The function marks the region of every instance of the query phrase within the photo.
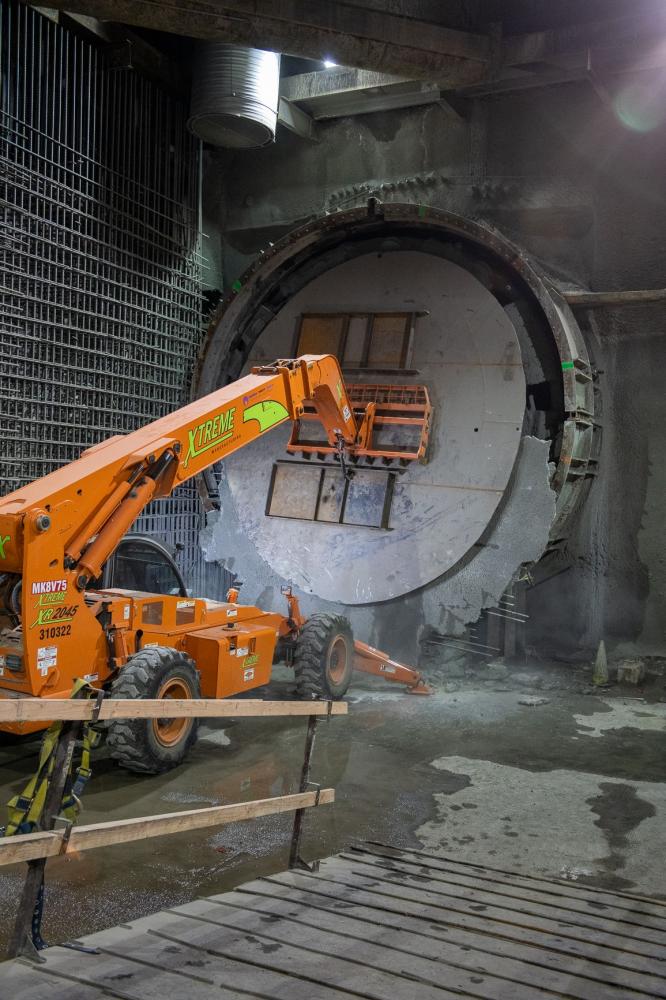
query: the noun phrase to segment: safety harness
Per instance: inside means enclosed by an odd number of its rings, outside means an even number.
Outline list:
[[[53,777],[56,752],[63,725],[63,721],[56,721],[50,727],[43,738],[37,770],[23,791],[10,800],[8,807],[9,817],[4,836],[31,833],[39,828],[49,785]],[[73,758],[67,778],[59,815],[74,823],[81,807],[80,798],[92,773],[90,766],[90,752],[99,740],[99,734],[93,730],[91,722],[86,722],[83,726],[80,742],[80,753],[76,769]],[[71,698],[88,697],[98,697],[98,692],[85,681],[76,679],[71,694]]]
[[[63,721],[57,721],[50,726],[43,738],[37,770],[23,791],[8,802],[9,819],[4,831],[0,827],[0,835],[9,836],[34,832],[40,828],[49,786],[54,777],[56,753],[63,726]],[[72,698],[97,698],[97,705],[93,712],[92,722],[84,722],[79,742],[80,750],[76,767],[72,755],[63,793],[59,815],[70,823],[74,822],[81,808],[80,798],[92,772],[90,766],[90,752],[98,742],[100,734],[93,729],[99,713],[104,692],[95,690],[85,681],[76,679],[71,694]],[[45,895],[44,876],[43,871],[31,920],[31,937],[34,948],[39,951],[48,947],[41,934],[41,925]],[[64,945],[68,947],[79,947],[83,946]]]

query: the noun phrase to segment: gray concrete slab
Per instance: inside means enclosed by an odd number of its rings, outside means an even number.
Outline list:
[[[249,365],[293,355],[300,314],[309,312],[350,311],[421,311],[427,314],[417,320],[411,365],[419,373],[414,376],[354,373],[352,381],[425,383],[432,397],[434,417],[427,465],[411,464],[397,480],[389,532],[328,524],[305,524],[296,518],[275,520],[264,515],[273,461],[284,458],[289,429],[281,427],[225,461],[226,500],[233,505],[240,528],[259,556],[282,578],[292,580],[297,587],[324,600],[359,605],[392,599],[429,583],[457,565],[491,523],[509,483],[520,444],[525,402],[525,382],[516,330],[502,307],[475,277],[452,262],[416,251],[371,255],[339,265],[317,278],[293,297],[257,340]],[[209,553],[225,559],[237,556],[234,539],[226,536]],[[302,508],[297,494],[293,496],[294,515]],[[517,564],[511,552],[506,554],[513,571]]]

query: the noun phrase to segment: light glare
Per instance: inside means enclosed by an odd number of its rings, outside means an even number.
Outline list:
[[[649,85],[637,83],[622,88],[616,96],[614,103],[616,113],[620,121],[628,128],[636,132],[645,133],[649,132],[661,125],[666,116],[666,104],[663,86]]]

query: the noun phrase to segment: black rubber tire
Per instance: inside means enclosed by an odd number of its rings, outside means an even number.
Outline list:
[[[107,742],[111,755],[122,767],[137,773],[156,774],[169,770],[182,763],[197,738],[198,719],[188,720],[178,741],[165,746],[156,735],[156,719],[119,719],[108,724]],[[180,682],[189,690],[191,698],[200,698],[199,674],[193,660],[184,653],[168,647],[148,646],[132,656],[121,670],[111,688],[111,699],[154,699],[168,681]]]
[[[308,619],[302,629],[297,641],[294,662],[294,666],[298,697],[305,699],[339,700],[345,695],[352,678],[354,649],[353,637],[350,623],[345,617],[326,613],[316,613]],[[337,656],[333,648],[341,649],[340,644],[344,646],[345,660],[342,676],[338,678],[332,677],[330,672],[332,655]]]

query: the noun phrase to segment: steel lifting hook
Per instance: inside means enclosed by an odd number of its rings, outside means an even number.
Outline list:
[[[340,430],[335,430],[336,440],[336,448],[342,472],[345,479],[351,481],[354,475],[354,470],[350,469],[345,461],[344,450],[344,441]]]

